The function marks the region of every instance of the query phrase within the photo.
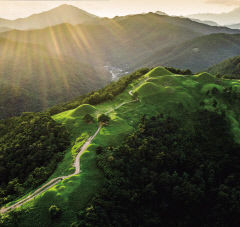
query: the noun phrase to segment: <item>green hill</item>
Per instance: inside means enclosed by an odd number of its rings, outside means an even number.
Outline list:
[[[183,225],[192,226],[198,220],[200,226],[211,226],[214,222],[224,226],[228,224],[235,227],[239,222],[239,201],[235,199],[238,194],[239,183],[238,179],[239,173],[240,124],[239,120],[240,108],[238,102],[240,91],[240,84],[238,80],[229,80],[218,78],[208,73],[203,73],[196,75],[182,75],[170,73],[167,69],[160,67],[150,70],[141,70],[125,77],[101,90],[91,93],[81,100],[80,106],[73,107],[77,101],[70,102],[65,106],[57,108],[68,108],[51,117],[57,122],[64,125],[70,134],[71,144],[67,149],[64,157],[53,174],[48,180],[61,176],[66,176],[74,172],[72,164],[80,148],[90,136],[97,135],[81,156],[81,173],[63,180],[47,191],[39,195],[33,200],[25,204],[8,216],[3,216],[2,221],[7,227],[16,222],[21,226],[70,226],[74,221],[76,226],[114,226],[117,222],[118,226],[170,226]],[[107,114],[111,119],[109,123],[97,131],[98,126],[97,119],[100,114]],[[61,209],[61,215],[52,219],[48,210],[53,204]],[[95,121],[87,124],[84,120],[85,113],[90,113]],[[201,211],[205,218],[197,217]],[[111,96],[106,96],[109,91],[113,92]],[[231,219],[226,218],[223,214],[227,214]]]
[[[209,72],[216,75],[224,75],[228,77],[235,78],[240,78],[240,57],[238,56],[236,57],[235,57],[228,59],[213,66],[208,69]]]
[[[87,114],[93,114],[96,110],[96,108],[90,105],[86,104],[85,104],[83,105],[82,105],[73,110],[71,114],[72,117],[83,116],[85,116]]]

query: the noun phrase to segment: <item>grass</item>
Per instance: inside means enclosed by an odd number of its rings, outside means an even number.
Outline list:
[[[235,107],[234,111],[230,110],[232,107],[227,106],[220,97],[218,101],[217,107],[213,107],[213,100],[206,95],[207,92],[216,87],[221,92],[225,86],[235,86],[237,90],[240,86],[240,81],[221,80],[216,83],[216,79],[212,75],[205,73],[193,76],[188,76],[174,75],[161,67],[158,67],[134,82],[121,94],[116,97],[112,100],[95,106],[87,105],[82,105],[75,109],[58,114],[53,117],[56,121],[65,125],[71,134],[72,144],[66,152],[65,157],[49,180],[58,176],[68,175],[74,171],[72,164],[79,148],[84,144],[88,137],[94,134],[98,127],[97,120],[97,116],[110,110],[114,110],[109,114],[111,118],[110,124],[106,127],[103,127],[99,133],[81,157],[81,174],[62,181],[54,187],[37,197],[32,201],[18,209],[25,211],[20,223],[22,227],[32,226],[36,227],[49,226],[69,226],[76,218],[76,213],[83,208],[85,208],[87,203],[100,188],[104,181],[103,175],[96,165],[96,155],[95,150],[97,146],[108,146],[121,144],[125,136],[132,132],[143,115],[153,116],[160,113],[167,113],[174,116],[180,116],[180,113],[187,110],[189,115],[199,107],[200,100],[204,102],[204,108],[214,111],[218,108],[225,109],[229,117],[228,118],[237,139],[240,138],[240,129],[238,116],[240,112],[239,107]],[[58,206],[64,211],[60,219],[53,222],[49,219],[48,208],[54,204]],[[132,89],[137,95],[140,101],[128,103],[115,110],[114,109],[122,103],[130,101],[134,99],[127,93]],[[91,113],[95,120],[93,124],[88,124],[83,121],[83,118],[86,113]],[[187,118],[187,114],[182,116]],[[190,123],[185,127],[190,127]]]

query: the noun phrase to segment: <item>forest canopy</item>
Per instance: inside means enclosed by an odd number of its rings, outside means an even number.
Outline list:
[[[230,133],[229,125],[224,113],[216,113],[205,110],[195,112],[188,119],[192,124],[192,130],[187,130],[185,123],[182,119],[160,115],[156,117],[149,118],[143,117],[135,133],[128,136],[122,145],[114,147],[99,148],[97,165],[104,171],[106,179],[105,185],[90,203],[87,208],[79,213],[79,221],[71,225],[80,227],[87,226],[177,226],[239,226],[240,204],[240,184],[239,179],[240,145],[236,143]]]
[[[24,113],[19,117],[11,118],[0,121],[0,205],[2,205],[25,193],[29,190],[35,188],[46,180],[52,174],[56,167],[58,162],[63,159],[64,151],[69,144],[69,134],[63,126],[57,123],[51,118],[49,114],[39,113]]]

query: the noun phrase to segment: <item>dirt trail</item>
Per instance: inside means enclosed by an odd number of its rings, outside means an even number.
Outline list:
[[[97,136],[100,131],[102,127],[101,123],[94,135],[90,137],[89,138],[85,144],[81,147],[80,151],[77,156],[75,160],[73,166],[75,167],[75,171],[72,175],[58,177],[53,179],[49,182],[45,184],[34,192],[25,198],[12,205],[8,207],[2,207],[0,210],[0,214],[3,214],[15,209],[30,201],[40,194],[46,191],[51,188],[64,179],[69,178],[73,176],[77,175],[81,172],[80,167],[80,158],[83,153],[91,143],[93,139]],[[119,105],[113,109],[105,113],[106,114],[108,114],[121,107],[126,104],[138,101],[138,99],[127,102],[125,102]],[[128,92],[130,96],[133,96],[132,91],[132,90]]]

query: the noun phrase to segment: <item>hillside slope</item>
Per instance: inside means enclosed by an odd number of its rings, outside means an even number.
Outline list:
[[[203,35],[207,35],[213,33],[228,33],[232,34],[239,33],[240,31],[226,28],[216,27],[210,26],[195,22],[185,18],[172,17],[168,16],[161,16],[157,14],[149,13],[144,15],[144,14],[121,17],[117,17],[112,19],[100,19],[96,22],[74,26],[68,24],[64,24],[39,30],[23,31],[12,31],[0,34],[0,36],[12,40],[31,43],[35,44],[39,44],[47,48],[53,54],[68,56],[75,59],[90,65],[99,65],[104,66],[108,65],[115,66],[125,69],[133,65],[137,61],[144,59],[157,51],[173,45],[179,44],[183,42]]]
[[[101,90],[89,96],[99,101],[94,105],[81,105],[74,109],[63,112],[53,116],[54,120],[64,125],[69,130],[72,142],[57,170],[49,180],[55,177],[71,174],[73,170],[72,162],[76,156],[78,150],[98,129],[97,119],[102,113],[107,113],[111,119],[108,125],[103,127],[81,157],[81,173],[60,182],[55,186],[21,207],[17,209],[18,224],[22,226],[56,226],[68,226],[75,221],[84,226],[109,226],[117,223],[122,226],[137,226],[141,224],[147,226],[154,221],[155,226],[163,224],[168,226],[186,223],[190,226],[196,221],[196,217],[201,209],[206,218],[198,218],[201,227],[217,222],[224,225],[229,222],[237,224],[239,211],[238,202],[234,199],[238,188],[239,160],[240,133],[239,118],[240,109],[238,103],[240,84],[238,80],[227,80],[219,79],[208,73],[203,73],[196,75],[175,75],[162,67],[158,67],[143,75],[133,75],[126,88],[119,95],[113,96],[104,102],[97,98],[103,94]],[[61,215],[56,217],[55,221],[51,220],[47,210],[54,204],[62,210]],[[86,122],[84,116],[91,110],[92,122]],[[16,220],[11,215],[7,217],[6,227]],[[227,212],[231,217],[230,221],[222,214],[227,211],[223,207],[228,208]],[[177,217],[173,211],[177,206],[180,213]],[[139,204],[144,204],[150,212],[140,208]],[[188,217],[191,210],[194,219]],[[102,172],[107,181],[104,185]],[[235,196],[226,197],[225,192]],[[133,209],[126,207],[126,201]],[[111,85],[118,87],[119,83]],[[165,207],[161,204],[170,204]],[[128,134],[128,140],[124,140]],[[6,217],[2,218],[3,223]]]
[[[109,73],[105,73],[103,68],[98,70],[74,60],[74,59],[63,57],[54,57],[42,46],[11,41],[4,39],[0,39],[0,46],[1,50],[0,57],[0,82],[7,86],[2,91],[0,111],[0,118],[17,115],[21,113],[22,110],[27,111],[38,111],[60,102],[66,101],[79,95],[87,93],[93,90],[101,88],[105,83],[111,79]],[[13,98],[16,94],[16,92],[11,94],[11,87],[17,88],[18,94],[22,101],[18,104]],[[21,102],[22,104],[21,108],[16,108]]]
[[[151,66],[155,66],[159,64],[159,63],[166,66],[170,66],[180,68],[188,68],[196,72],[201,71],[217,63],[226,59],[240,54],[240,35],[218,34],[212,34],[205,36],[199,37],[179,45],[167,48],[158,52],[154,54],[150,57],[142,61],[137,65]]]
[[[208,71],[213,74],[217,75],[217,74],[229,76],[234,76],[240,78],[240,56],[236,56],[236,57],[231,58],[217,64],[209,68]]]

